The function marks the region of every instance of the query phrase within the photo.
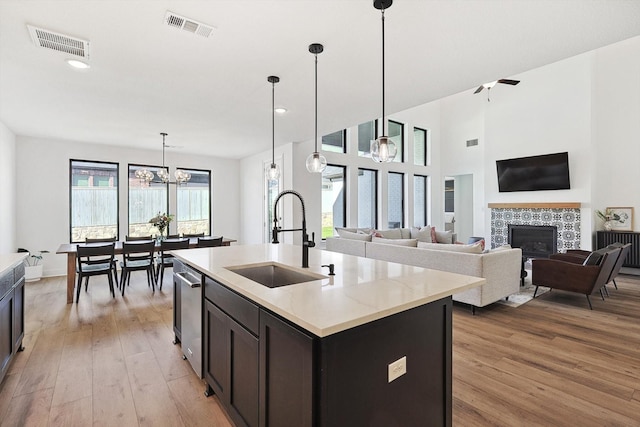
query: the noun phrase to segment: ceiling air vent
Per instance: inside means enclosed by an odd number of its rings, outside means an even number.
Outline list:
[[[30,34],[33,41],[36,46],[61,52],[77,56],[82,58],[89,59],[89,41],[58,33],[48,30],[27,25]]]
[[[181,16],[169,11],[167,11],[165,18],[165,22],[168,26],[186,31],[203,37],[208,38],[213,31],[214,27],[207,25],[185,17]]]

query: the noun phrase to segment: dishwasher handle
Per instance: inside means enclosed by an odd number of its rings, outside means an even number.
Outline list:
[[[177,273],[174,273],[174,274],[180,283],[184,284],[192,288],[199,287],[201,286],[201,279],[197,278],[199,277],[189,272],[181,272]]]

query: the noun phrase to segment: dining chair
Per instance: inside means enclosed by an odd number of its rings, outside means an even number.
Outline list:
[[[178,234],[171,234],[167,236],[167,239],[178,239],[182,237]]]
[[[165,267],[173,267],[173,262],[174,258],[172,254],[166,253],[172,250],[185,249],[189,249],[189,238],[182,238],[184,239],[172,240],[165,240],[161,242],[159,255],[156,259],[156,270],[155,274],[156,284],[157,285],[159,279],[159,289],[162,290],[164,271]]]
[[[183,236],[181,236],[187,238],[204,237],[204,232],[200,232],[202,233],[195,233],[191,234],[187,233],[183,233]]]
[[[86,244],[102,243],[111,242],[115,242],[118,240],[117,239],[114,235],[113,237],[107,238],[86,238],[85,241]],[[117,267],[118,261],[116,257],[114,255],[114,259],[112,263],[114,279],[115,279],[115,283],[117,284],[119,283],[117,271]],[[88,277],[86,279],[88,282]]]
[[[223,238],[221,235],[220,237],[208,238],[198,238],[196,246],[197,248],[208,247],[215,247],[222,246],[222,242]]]
[[[154,262],[155,241],[150,240],[146,241],[124,242],[122,247],[123,261],[120,263],[122,271],[120,284],[121,292],[124,297],[125,285],[129,287],[130,279],[130,273],[133,271],[145,270],[147,274],[148,287],[149,285],[155,293]]]
[[[131,236],[127,235],[126,237],[126,241],[140,241],[151,240],[154,238],[150,235],[140,236]]]
[[[115,241],[100,245],[77,245],[77,267],[76,271],[78,276],[76,287],[76,303],[78,302],[83,279],[85,279],[85,292],[88,288],[88,281],[89,277],[99,275],[107,275],[110,289],[113,298],[115,295],[112,275],[113,269],[114,253]]]

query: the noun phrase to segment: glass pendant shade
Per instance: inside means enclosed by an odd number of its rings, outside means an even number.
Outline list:
[[[395,144],[391,139],[386,136],[382,136],[372,142],[370,150],[372,159],[376,162],[381,163],[385,163],[393,161],[395,157],[397,152],[397,148]]]
[[[272,181],[274,180],[278,180],[280,176],[280,169],[277,164],[273,163],[272,162],[267,172],[267,178]]]
[[[314,152],[308,156],[306,160],[306,166],[307,170],[311,173],[320,173],[324,171],[327,165],[326,159],[323,155],[318,152]]]
[[[163,183],[165,183],[169,182],[170,178],[170,175],[167,169],[163,167],[164,168],[159,169],[157,173],[158,177],[162,180]]]
[[[191,174],[185,171],[178,169],[174,172],[175,179],[177,184],[182,184],[188,182],[191,178]]]
[[[136,179],[137,177],[140,181],[148,184],[152,181],[154,176],[152,172],[151,172],[146,169],[137,169],[135,173]]]

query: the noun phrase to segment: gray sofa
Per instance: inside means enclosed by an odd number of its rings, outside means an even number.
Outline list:
[[[483,307],[518,292],[520,288],[520,281],[522,254],[521,250],[508,248],[495,250],[484,253],[471,253],[461,252],[466,245],[456,245],[421,243],[417,244],[427,247],[398,246],[387,241],[383,243],[372,241],[335,237],[326,238],[326,249],[332,251],[353,255],[444,271],[485,278],[487,283],[476,288],[454,295],[452,300],[472,305],[474,307]]]

